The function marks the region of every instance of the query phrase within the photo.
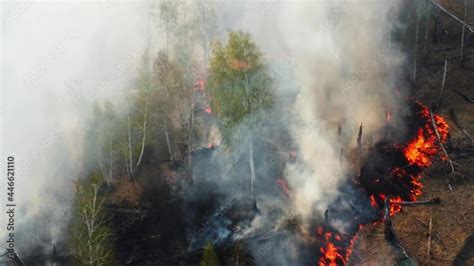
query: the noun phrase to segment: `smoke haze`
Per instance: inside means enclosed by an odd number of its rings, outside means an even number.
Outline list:
[[[60,240],[68,218],[73,188],[73,180],[88,170],[89,166],[85,164],[84,151],[88,121],[92,114],[92,104],[97,100],[109,99],[113,102],[119,102],[127,85],[136,77],[137,64],[145,48],[147,28],[146,3],[88,1],[80,2],[40,1],[34,2],[2,1],[2,134],[2,158],[12,155],[16,160],[16,203],[18,207],[16,217],[17,246],[21,252],[35,245],[43,244],[50,249],[51,242]],[[2,237],[5,232],[3,228],[5,215],[2,215]],[[5,185],[2,181],[2,192]]]

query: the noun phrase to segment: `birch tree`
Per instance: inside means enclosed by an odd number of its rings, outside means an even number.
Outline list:
[[[255,203],[255,173],[253,143],[253,136],[255,133],[259,115],[262,111],[271,107],[273,103],[273,95],[271,89],[272,85],[272,81],[263,62],[262,54],[257,46],[251,39],[250,34],[240,31],[230,32],[227,44],[223,44],[217,43],[214,48],[213,53],[210,59],[210,73],[208,89],[211,94],[211,103],[212,109],[220,119],[224,139],[228,144],[232,136],[241,128],[245,128],[248,132],[243,132],[244,137],[248,150],[248,158],[250,174],[250,184],[251,196]]]
[[[142,106],[144,110],[140,110],[143,115],[142,118],[142,123],[140,127],[142,136],[141,141],[141,145],[138,153],[138,157],[136,165],[138,167],[141,163],[143,156],[146,143],[146,137],[148,121],[149,111],[149,95],[151,83],[150,77],[149,56],[147,51],[143,58],[142,66],[140,70],[140,76],[137,90],[135,91],[137,95],[138,103],[136,106]]]
[[[93,174],[90,178],[85,181],[76,181],[76,192],[74,204],[74,211],[73,222],[71,226],[72,247],[74,255],[80,261],[82,265],[111,265],[113,261],[113,255],[111,241],[112,232],[108,224],[108,218],[104,209],[104,198],[101,197],[100,192],[104,181],[100,175]]]

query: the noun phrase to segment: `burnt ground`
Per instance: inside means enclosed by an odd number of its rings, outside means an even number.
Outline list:
[[[461,28],[445,16],[441,16],[449,33],[448,35],[438,31],[436,44],[432,40],[432,35],[430,35],[425,54],[418,70],[419,73],[416,82],[412,82],[413,95],[429,105],[436,104],[439,97],[445,60],[449,60],[445,86],[445,91],[442,96],[441,105],[436,112],[446,119],[450,128],[450,138],[446,147],[455,164],[456,170],[459,174],[451,182],[453,191],[449,191],[448,180],[450,174],[445,161],[438,161],[426,172],[422,181],[424,188],[419,200],[441,198],[441,205],[404,207],[401,213],[396,214],[393,220],[395,230],[400,241],[409,255],[415,259],[420,265],[474,265],[474,181],[473,177],[474,169],[474,157],[457,157],[458,152],[474,147],[474,143],[465,136],[455,122],[451,114],[451,109],[457,118],[458,122],[470,135],[474,137],[474,104],[465,99],[459,92],[474,98],[474,35],[466,46],[464,69],[460,63],[460,48]],[[357,265],[391,265],[393,251],[384,239],[384,230],[383,225],[366,226],[359,235],[351,261]],[[440,2],[447,8],[462,17],[462,1],[445,0]],[[428,256],[428,226],[432,218],[432,232],[431,251]],[[468,1],[468,17],[474,18],[474,2]]]

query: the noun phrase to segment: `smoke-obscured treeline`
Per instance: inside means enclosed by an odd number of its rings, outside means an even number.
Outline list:
[[[249,33],[242,31],[228,31],[223,39],[219,41],[216,11],[216,3],[212,1],[162,1],[149,6],[149,27],[159,26],[164,30],[165,45],[153,53],[149,42],[141,58],[138,76],[124,93],[124,100],[119,108],[109,100],[96,100],[93,105],[93,116],[89,119],[90,127],[86,137],[87,146],[85,152],[89,171],[77,178],[72,215],[65,245],[78,263],[89,265],[111,265],[126,258],[135,260],[134,254],[116,254],[128,250],[124,248],[135,241],[128,236],[139,218],[125,214],[147,212],[148,216],[168,215],[165,206],[168,201],[182,221],[176,221],[177,225],[187,221],[185,204],[199,204],[200,200],[191,200],[192,196],[182,194],[196,194],[217,193],[218,189],[206,188],[215,184],[216,180],[207,181],[202,178],[215,178],[213,172],[225,173],[223,169],[236,167],[228,164],[238,164],[248,169],[239,169],[240,174],[231,174],[241,180],[232,183],[241,187],[229,189],[229,193],[239,193],[251,200],[253,206],[257,208],[255,185],[258,168],[255,164],[255,156],[262,156],[258,141],[265,126],[262,119],[274,104],[273,79],[260,48],[255,43]],[[217,258],[213,253],[212,236],[208,240],[202,265],[215,265]],[[202,161],[212,160],[200,153],[212,153],[218,151],[222,154],[217,166]],[[158,242],[166,251],[170,249],[171,241],[187,236],[182,234]],[[175,244],[176,252],[169,257],[181,255],[187,247],[188,238],[185,243]],[[196,213],[198,220],[205,220],[208,213]],[[156,228],[159,234],[166,229]],[[193,186],[200,187],[201,191],[196,191]],[[144,236],[153,238],[147,231]],[[205,169],[210,166],[218,169]],[[200,249],[203,245],[192,247]]]

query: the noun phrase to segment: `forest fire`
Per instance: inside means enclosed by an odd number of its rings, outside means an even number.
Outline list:
[[[418,127],[406,144],[392,143],[395,141],[384,140],[374,146],[374,150],[369,153],[360,175],[360,185],[367,194],[371,207],[379,211],[379,215],[374,219],[377,224],[382,217],[381,213],[386,199],[390,197],[390,217],[401,211],[402,207],[400,203],[406,201],[416,201],[417,197],[421,195],[423,186],[420,181],[424,169],[431,166],[435,157],[440,151],[437,134],[433,126],[434,122],[439,134],[439,142],[444,143],[448,137],[449,128],[445,120],[439,115],[431,114],[429,109],[419,101],[414,101],[411,106],[413,115],[410,122]],[[321,255],[318,262],[319,266],[326,266],[345,265],[349,259],[355,237],[350,237],[348,241],[332,230],[324,232],[321,226],[317,231],[318,235],[323,239],[324,245],[320,249]],[[363,224],[359,224],[359,230]],[[353,235],[357,235],[357,230]]]

